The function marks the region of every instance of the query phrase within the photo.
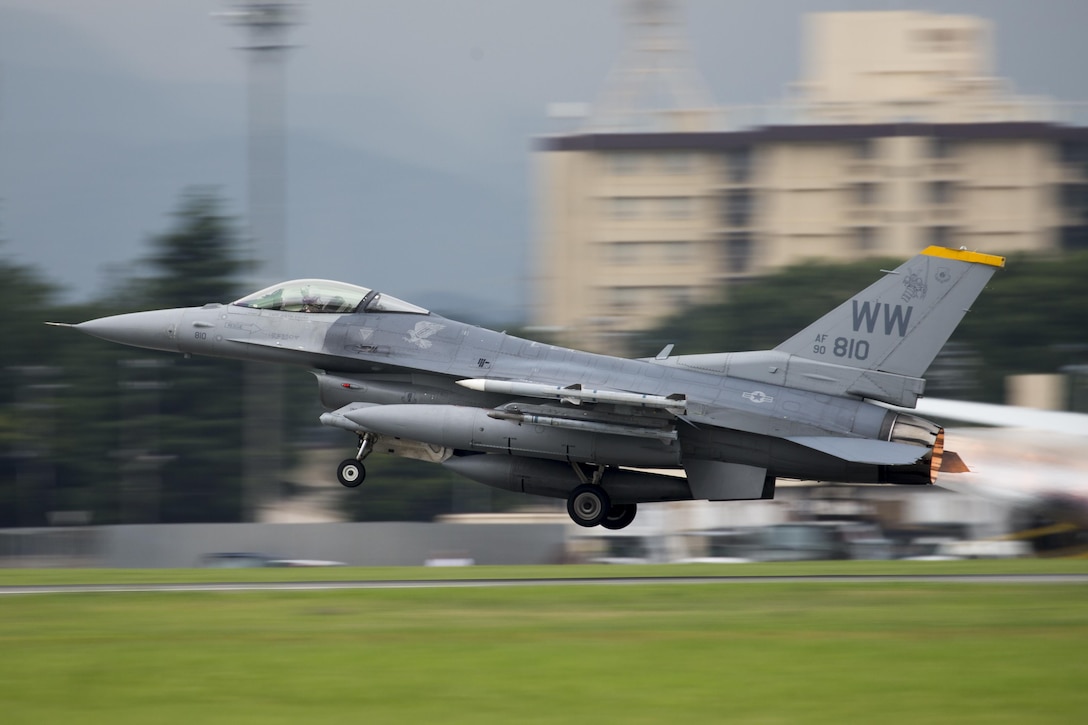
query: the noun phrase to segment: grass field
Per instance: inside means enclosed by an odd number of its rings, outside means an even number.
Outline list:
[[[605,586],[307,592],[67,594],[0,597],[0,720],[4,723],[81,722],[137,723],[208,722],[745,722],[1076,723],[1088,721],[1088,585],[806,583]],[[42,572],[57,582],[117,581],[115,573]],[[1085,571],[1084,563],[1033,562],[1029,571]],[[412,578],[407,570],[354,570],[352,578]],[[35,572],[0,572],[0,584],[25,583]],[[313,572],[264,570],[265,578],[312,577]],[[164,581],[162,572],[127,573],[131,580]],[[801,566],[802,573],[838,573],[835,568]],[[688,568],[665,567],[650,571],[688,574]],[[588,571],[568,566],[549,575]],[[723,573],[752,573],[729,566]],[[631,575],[624,566],[607,571]]]
[[[894,575],[910,574],[939,575],[1072,573],[1088,575],[1088,558],[1060,558],[1046,559],[1024,558],[962,561],[821,561],[731,564],[527,566],[416,567],[353,567],[192,569],[0,569],[0,586],[13,585],[237,582],[389,580],[572,578],[691,576],[755,576]]]

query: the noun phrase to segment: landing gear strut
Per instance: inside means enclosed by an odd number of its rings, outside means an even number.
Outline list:
[[[365,466],[361,462],[372,452],[376,437],[371,433],[366,433],[359,436],[360,445],[355,457],[346,459],[340,463],[337,469],[337,477],[340,483],[346,487],[353,488],[358,486],[365,480],[366,474]]]

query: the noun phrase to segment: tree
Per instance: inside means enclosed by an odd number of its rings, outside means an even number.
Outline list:
[[[240,277],[253,266],[241,254],[242,242],[230,218],[224,214],[222,201],[210,189],[194,188],[184,192],[178,209],[174,214],[175,228],[151,239],[152,252],[141,264],[152,272],[151,277],[141,280],[143,303],[155,308],[191,306],[212,302],[229,302],[242,294],[239,284]]]
[[[242,460],[242,366],[239,362],[205,358],[183,358],[141,350],[128,352],[119,369],[122,413],[120,430],[125,476],[137,490],[127,492],[135,501],[136,516],[146,519],[169,521],[231,521],[240,519]],[[133,283],[138,297],[146,308],[197,306],[209,302],[228,302],[240,296],[238,277],[248,266],[240,253],[241,241],[230,219],[222,212],[223,203],[208,189],[187,190],[174,217],[174,228],[151,240],[151,253],[142,263],[152,274]]]
[[[91,304],[61,307],[52,302],[53,291],[34,271],[5,260],[0,261],[0,310],[4,375],[0,377],[0,525],[45,525],[48,511],[77,510],[90,512],[94,523],[233,521],[241,517],[242,421],[242,364],[207,358],[182,359],[174,355],[107,344],[79,334],[45,327],[44,320],[76,322],[123,312],[231,301],[242,294],[237,280],[248,265],[232,221],[223,213],[223,203],[211,190],[197,189],[183,193],[170,229],[148,241],[151,249],[135,275],[115,281],[107,299]],[[296,398],[303,386],[310,401],[313,383],[309,375],[299,372],[289,390]]]
[[[47,328],[42,324],[50,310],[54,289],[33,270],[5,257],[0,257],[0,333],[4,341],[0,348],[0,525],[35,524],[44,522],[44,512],[50,504],[54,474],[50,458],[52,442],[47,435],[55,418],[57,387],[56,369],[42,362],[48,349]],[[0,240],[0,250],[5,251]]]

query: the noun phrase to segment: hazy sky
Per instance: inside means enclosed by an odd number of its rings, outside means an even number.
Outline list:
[[[601,0],[399,0],[395,2],[311,0],[303,5],[288,66],[289,230],[288,276],[333,276],[417,300],[420,294],[457,293],[520,313],[532,278],[531,136],[557,130],[544,114],[550,101],[593,101],[618,54],[621,25],[617,2]],[[206,0],[0,0],[0,234],[9,241],[3,253],[35,266],[78,298],[102,291],[109,270],[143,255],[145,238],[167,229],[181,190],[194,183],[219,186],[236,216],[245,209],[245,61],[240,30],[211,15],[230,6]],[[774,103],[799,76],[803,14],[823,10],[903,9],[976,14],[993,20],[997,74],[1010,79],[1017,93],[1087,101],[1088,4],[1085,0],[901,2],[732,1],[689,0],[684,10],[694,55],[716,102],[726,104]]]

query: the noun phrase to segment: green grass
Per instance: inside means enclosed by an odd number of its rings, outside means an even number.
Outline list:
[[[1088,721],[1088,585],[894,584],[767,583],[753,585],[657,585],[305,592],[74,594],[0,597],[0,718],[4,723],[79,722],[139,723],[334,722],[632,722],[740,722],[1067,723]],[[401,570],[378,570],[379,578],[406,578]]]
[[[690,576],[808,576],[826,575],[965,574],[1088,573],[1088,559],[1010,559],[937,562],[880,561],[828,561],[736,564],[528,566],[484,566],[440,568],[410,567],[343,567],[226,569],[0,569],[0,586],[46,584],[176,583],[383,580],[568,578]]]

